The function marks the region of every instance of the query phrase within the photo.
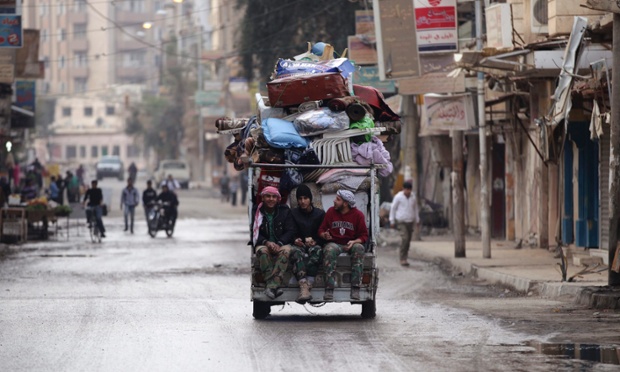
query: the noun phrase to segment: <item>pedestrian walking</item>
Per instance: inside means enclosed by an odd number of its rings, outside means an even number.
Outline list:
[[[230,186],[230,190],[231,204],[232,206],[236,206],[237,204],[237,198],[238,184],[235,180]]]
[[[230,198],[230,179],[228,176],[227,172],[225,171],[220,181],[221,202],[228,202]]]
[[[403,186],[403,190],[397,193],[394,198],[391,206],[389,218],[391,227],[398,229],[401,237],[401,243],[399,251],[400,263],[403,266],[409,266],[408,259],[408,254],[410,243],[415,226],[419,226],[420,220],[417,202],[415,194],[412,190],[412,181],[406,181]]]
[[[239,183],[240,183],[241,198],[240,203],[241,201],[241,205],[245,206],[246,204],[247,195],[248,183],[248,173],[246,172],[242,172],[239,177],[240,179]]]
[[[134,226],[135,208],[139,203],[139,194],[137,190],[133,186],[133,179],[129,178],[127,182],[127,186],[123,189],[121,199],[121,209],[123,210],[124,220],[124,231],[128,231],[128,226],[132,235],[134,232]]]

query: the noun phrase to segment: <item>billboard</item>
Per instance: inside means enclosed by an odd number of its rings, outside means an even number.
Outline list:
[[[23,46],[22,23],[22,17],[19,15],[4,15],[0,14],[0,48],[20,48]]]

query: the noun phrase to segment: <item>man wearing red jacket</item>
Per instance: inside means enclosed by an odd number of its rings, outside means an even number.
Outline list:
[[[360,300],[360,287],[365,249],[363,244],[368,240],[368,231],[363,213],[355,207],[355,198],[353,192],[346,190],[338,190],[334,206],[329,208],[319,229],[319,236],[328,242],[323,249],[324,259],[324,266],[327,280],[324,298],[325,302],[333,300],[333,291],[335,287],[335,277],[334,273],[338,255],[345,252],[351,256],[352,269],[351,280],[351,299]]]

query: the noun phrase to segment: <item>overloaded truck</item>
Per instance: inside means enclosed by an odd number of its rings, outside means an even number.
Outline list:
[[[276,187],[281,195],[281,202],[295,208],[297,203],[295,192],[302,183],[312,190],[314,206],[326,211],[333,206],[338,190],[349,190],[355,195],[355,205],[364,215],[370,238],[364,245],[364,255],[359,298],[351,298],[351,257],[344,252],[337,259],[333,299],[325,301],[326,276],[322,269],[312,278],[310,305],[344,302],[361,305],[362,318],[373,318],[376,314],[376,297],[379,275],[377,264],[377,239],[379,232],[379,177],[386,177],[393,171],[390,156],[383,143],[400,133],[401,120],[385,102],[381,93],[375,88],[353,84],[352,72],[357,68],[346,58],[336,56],[329,44],[310,46],[307,52],[292,59],[278,59],[272,80],[267,85],[267,96],[256,93],[257,114],[253,117],[241,119],[221,118],[216,121],[217,133],[233,135],[232,143],[226,148],[224,155],[236,170],[248,172],[248,200],[250,237],[254,223],[255,209],[261,201],[261,191],[268,186]],[[266,296],[266,283],[261,272],[255,250],[256,246],[250,239],[251,273],[250,298],[253,304],[253,317],[260,320],[270,315],[272,306],[297,301],[299,286],[290,268],[286,271],[279,296]]]

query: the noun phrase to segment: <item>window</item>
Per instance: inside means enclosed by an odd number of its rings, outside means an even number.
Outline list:
[[[66,159],[73,159],[77,157],[77,150],[75,145],[67,145],[66,148]]]
[[[132,144],[133,145],[127,145],[127,157],[133,158],[138,157],[139,157],[140,153],[140,150],[137,146]]]
[[[60,87],[60,91],[61,93],[65,93],[66,91],[66,84],[63,82],[61,82]]]
[[[47,42],[48,34],[47,29],[41,29],[40,32],[40,38],[42,43],[45,42]]]
[[[120,146],[116,145],[113,146],[112,155],[116,156],[120,156]]]
[[[86,4],[84,0],[75,0],[75,2],[76,10],[79,12],[85,11],[86,9]]]
[[[108,150],[108,146],[106,145],[104,146],[102,146],[102,148],[101,152],[102,156],[106,156],[109,155]]]
[[[49,57],[45,56],[44,58],[43,56],[44,67],[47,69],[49,69],[50,65]]]
[[[93,108],[89,106],[84,108],[84,116],[88,117],[92,117],[93,115]]]
[[[124,53],[122,57],[122,66],[125,67],[143,67],[145,64],[145,52],[131,52],[127,53]]]
[[[132,12],[143,13],[145,8],[145,4],[144,0],[127,0],[126,4],[125,5],[126,10]]]
[[[74,80],[74,91],[77,93],[81,93],[86,92],[87,88],[87,80],[83,78],[77,78],[75,79]]]
[[[77,67],[84,67],[88,66],[88,57],[86,53],[75,53],[74,56],[74,66]]]
[[[45,4],[41,4],[39,8],[39,15],[41,16],[45,16],[47,14],[48,6]]]
[[[65,6],[63,2],[60,2],[60,4],[58,4],[57,13],[59,15],[65,14]]]
[[[65,65],[65,57],[63,56],[61,56],[59,60],[59,67],[60,69],[64,69]]]
[[[91,146],[91,158],[97,158],[98,156],[98,147],[96,145],[92,145],[94,146]]]
[[[86,146],[80,146],[80,158],[86,158]]]
[[[113,106],[106,106],[106,114],[107,116],[111,116],[115,115],[115,107]]]
[[[61,28],[58,33],[57,36],[58,41],[65,41],[66,39],[66,30],[63,28]]]
[[[74,35],[73,34],[74,39],[82,39],[86,38],[87,32],[87,24],[85,23],[77,23],[73,25],[73,29]]]
[[[72,111],[71,107],[63,107],[62,110],[62,116],[65,117],[70,117],[72,112],[70,111]]]

